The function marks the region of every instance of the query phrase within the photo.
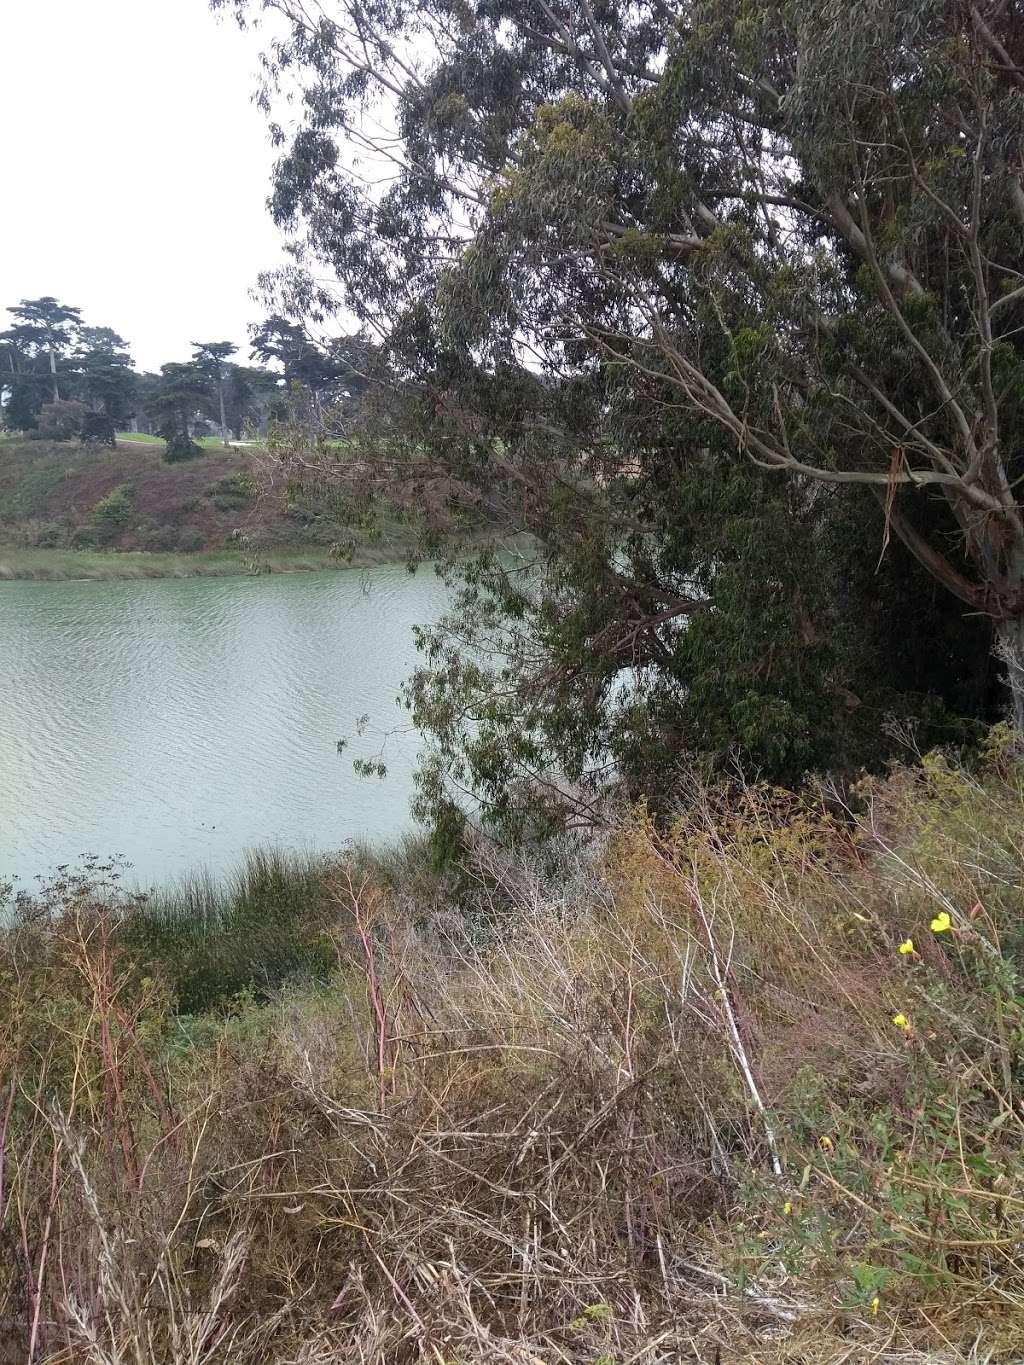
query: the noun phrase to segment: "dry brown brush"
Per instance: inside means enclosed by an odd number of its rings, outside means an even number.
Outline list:
[[[143,911],[103,867],[67,876],[19,907],[0,945],[0,1338],[0,1359],[115,1365],[251,1365],[264,1362],[544,1362],[1009,1361],[1024,1358],[1024,1112],[1021,1101],[1024,767],[1000,737],[974,775],[936,757],[859,792],[857,814],[826,791],[797,798],[762,789],[691,792],[686,815],[666,831],[636,813],[601,850],[575,851],[557,870],[483,846],[472,869],[480,891],[473,906],[441,915],[377,881],[364,863],[330,869],[316,904],[337,966],[328,987],[296,986],[207,1015],[183,1015],[133,924]]]

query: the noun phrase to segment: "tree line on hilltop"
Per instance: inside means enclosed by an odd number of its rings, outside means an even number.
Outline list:
[[[58,440],[75,438],[113,444],[116,430],[129,428],[163,437],[168,460],[188,458],[199,451],[193,437],[200,431],[218,431],[226,444],[252,432],[265,433],[269,421],[283,419],[298,407],[319,424],[327,407],[361,390],[365,383],[360,367],[364,359],[359,341],[343,338],[324,346],[313,342],[300,325],[276,315],[250,329],[251,358],[263,363],[245,365],[234,359],[239,348],[227,341],[194,343],[189,361],[165,363],[157,374],[137,371],[124,339],[110,327],[87,325],[79,309],[48,296],[23,300],[7,309],[13,324],[0,334],[0,420],[7,430]]]

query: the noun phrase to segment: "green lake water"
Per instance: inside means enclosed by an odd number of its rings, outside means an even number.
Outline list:
[[[219,875],[234,868],[247,848],[270,844],[296,850],[333,850],[352,837],[391,838],[410,826],[409,803],[419,738],[395,701],[416,663],[412,626],[435,621],[444,607],[446,591],[429,566],[411,576],[402,565],[362,571],[148,581],[0,583],[0,880],[16,875],[24,886],[53,866],[87,855],[122,855],[134,865],[130,877],[144,887],[205,867]],[[383,781],[355,775],[352,759],[376,757],[381,751],[389,773]],[[367,714],[371,720],[360,738],[356,722]],[[336,743],[343,736],[351,741],[341,756]]]

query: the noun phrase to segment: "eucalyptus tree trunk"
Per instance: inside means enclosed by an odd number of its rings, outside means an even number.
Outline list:
[[[1011,718],[1016,729],[1024,734],[1024,615],[1018,615],[999,622],[997,629],[997,651],[1005,666],[1007,684],[1010,692],[1011,706]]]

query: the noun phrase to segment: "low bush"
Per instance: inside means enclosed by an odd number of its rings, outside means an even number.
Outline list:
[[[185,553],[195,553],[200,551],[205,547],[206,537],[200,528],[192,526],[181,527],[178,537],[178,549]]]
[[[112,539],[127,527],[131,521],[133,512],[132,489],[128,483],[120,483],[94,505],[91,516],[92,525],[102,538]]]
[[[142,526],[137,534],[140,549],[147,551],[171,552],[179,548],[180,527],[172,524]]]
[[[163,458],[168,463],[177,463],[197,458],[203,454],[203,448],[198,444],[185,432],[165,429],[160,433],[165,443]]]
[[[859,789],[854,811],[834,791],[690,790],[675,826],[658,829],[639,811],[600,846],[515,855],[469,838],[459,890],[414,841],[382,861],[368,851],[303,867],[257,859],[227,892],[200,882],[146,904],[122,890],[114,869],[92,866],[22,900],[0,946],[0,1144],[5,1179],[0,1204],[0,1316],[16,1360],[255,1365],[267,1362],[519,1362],[684,1362],[1010,1362],[1024,1358],[1024,994],[1020,981],[1024,869],[1024,761],[999,733],[983,766],[972,774],[938,756]]]
[[[111,545],[129,529],[134,514],[133,491],[128,483],[120,483],[94,505],[88,522],[75,529],[71,537],[72,548],[87,549],[103,548]]]
[[[109,543],[108,537],[103,534],[100,529],[93,525],[86,524],[74,529],[70,537],[70,544],[72,549],[100,549]]]
[[[303,525],[297,538],[303,543],[324,548],[328,548],[343,541],[346,534],[343,528],[333,521],[320,518]]]
[[[90,414],[88,405],[76,400],[59,400],[43,405],[40,410],[36,427],[29,434],[31,440],[68,441],[79,437]]]
[[[259,849],[249,854],[239,872],[224,884],[198,875],[149,898],[124,927],[123,937],[170,986],[179,1010],[189,1013],[227,1007],[239,995],[261,1000],[289,981],[322,981],[328,977],[336,960],[324,933],[331,916],[325,887],[328,865],[324,860],[290,857]]]
[[[66,522],[43,519],[31,519],[21,523],[14,532],[14,539],[17,544],[34,548],[56,548],[66,545],[68,541],[69,529]]]
[[[206,490],[206,497],[221,511],[236,511],[251,505],[254,500],[255,492],[251,477],[238,473],[221,478],[210,484]]]

